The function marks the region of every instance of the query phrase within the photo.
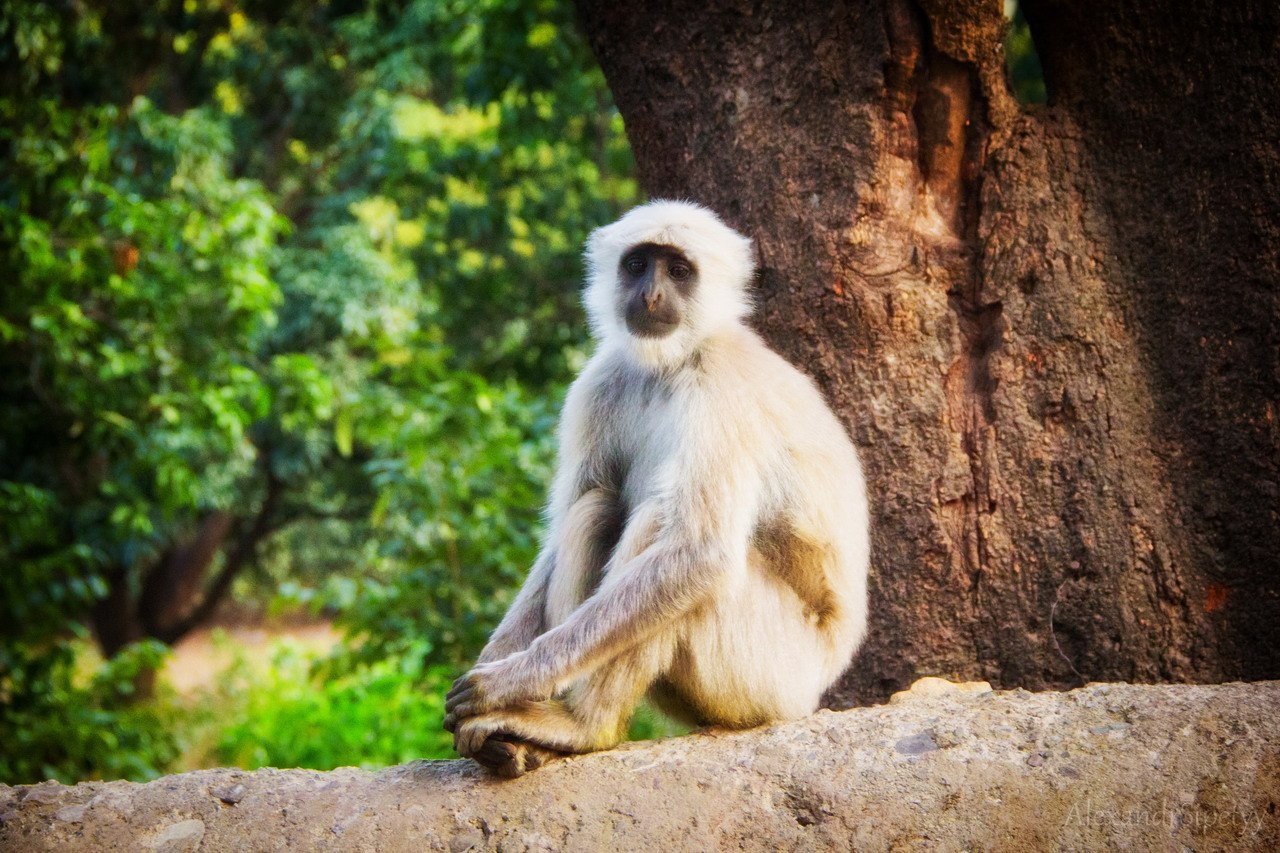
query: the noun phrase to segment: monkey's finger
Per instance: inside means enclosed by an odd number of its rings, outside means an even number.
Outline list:
[[[470,716],[474,716],[475,712],[471,703],[454,703],[445,707],[446,717],[449,717],[456,721],[462,721]]]
[[[475,682],[472,676],[469,674],[461,677],[455,681],[446,695],[446,699],[452,698],[463,692],[468,692],[475,689]]]
[[[446,713],[452,710],[460,700],[458,694],[450,694],[445,697],[444,708],[445,706]]]
[[[473,685],[468,687],[455,693],[452,693],[446,697],[446,710],[454,710],[461,704],[473,702],[478,697],[477,691]]]
[[[477,737],[473,729],[468,729],[464,728],[457,734],[457,744],[456,749],[459,754],[465,757],[472,757],[477,749],[483,744],[483,739]]]
[[[444,730],[450,733],[455,733],[458,723],[458,718],[456,714],[448,713],[443,717],[443,726]]]
[[[522,774],[523,768],[519,759],[519,755],[523,750],[523,745],[513,743],[501,740],[495,737],[489,737],[484,742],[473,757],[475,761],[505,777],[513,778]]]
[[[464,721],[468,718],[480,715],[482,710],[477,703],[474,702],[458,703],[449,711],[457,720]]]

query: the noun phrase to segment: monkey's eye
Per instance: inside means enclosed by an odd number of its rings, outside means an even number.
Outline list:
[[[634,276],[642,275],[647,270],[647,262],[641,255],[634,255],[624,260],[623,265],[627,272]]]
[[[677,281],[683,281],[689,278],[692,272],[691,267],[687,264],[677,261],[668,265],[668,275],[673,279]]]

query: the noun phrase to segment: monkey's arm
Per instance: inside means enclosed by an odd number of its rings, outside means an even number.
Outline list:
[[[544,629],[547,587],[555,565],[555,552],[549,547],[544,547],[535,562],[522,588],[477,658],[477,664],[483,664],[502,659],[514,653],[525,650]]]
[[[627,527],[630,535],[633,525],[658,522],[652,544],[621,564],[610,564],[601,587],[562,624],[536,638],[526,650],[477,667],[457,681],[447,697],[446,711],[454,721],[526,700],[546,698],[581,675],[646,639],[693,609],[711,593],[722,576],[744,560],[752,513],[735,495],[756,493],[726,460],[718,460],[704,476],[690,476],[687,465],[681,466],[686,487],[656,505],[637,509]]]
[[[558,571],[575,568],[571,565],[577,556],[572,548],[565,550],[563,541],[568,517],[585,490],[584,471],[588,463],[584,453],[581,424],[585,383],[575,383],[569,394],[559,427],[561,448],[547,509],[547,532],[543,546],[521,590],[479,655],[477,664],[490,663],[524,650],[545,630],[547,622],[547,603],[552,576]]]

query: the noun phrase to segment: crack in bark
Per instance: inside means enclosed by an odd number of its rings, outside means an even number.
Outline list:
[[[969,579],[972,608],[979,611],[983,576],[991,560],[983,519],[996,511],[991,485],[991,457],[988,434],[996,419],[993,396],[999,381],[992,369],[992,359],[1003,339],[1003,303],[983,300],[983,279],[978,250],[982,169],[989,130],[978,67],[945,54],[936,46],[928,14],[910,1],[888,5],[887,28],[893,48],[891,62],[886,68],[886,86],[901,86],[894,104],[910,115],[916,134],[916,155],[920,175],[924,228],[941,223],[944,254],[954,259],[949,268],[948,304],[955,316],[960,334],[960,353],[947,372],[945,386],[951,430],[958,432],[969,473],[968,492],[955,500],[939,501],[939,509],[962,569]],[[975,648],[982,641],[975,633]]]

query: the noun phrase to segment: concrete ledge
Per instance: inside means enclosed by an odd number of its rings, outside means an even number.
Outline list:
[[[417,762],[381,771],[219,770],[192,772],[142,784],[120,782],[0,787],[0,850],[211,850],[342,849],[379,851],[464,850],[996,850],[1059,849],[1260,850],[1280,847],[1280,682],[1207,686],[1094,685],[1067,693],[986,692],[912,696],[888,706],[818,714],[804,721],[743,733],[693,735],[564,761],[512,782],[494,780],[467,761]]]

